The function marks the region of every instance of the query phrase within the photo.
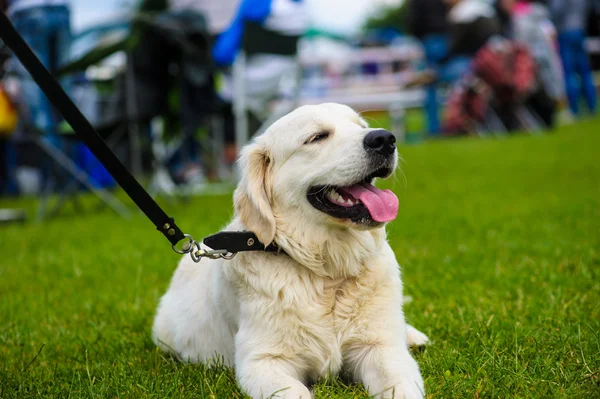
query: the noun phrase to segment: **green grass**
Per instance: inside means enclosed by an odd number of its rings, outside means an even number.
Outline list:
[[[402,266],[406,293],[415,299],[405,308],[408,321],[428,334],[434,343],[416,356],[421,366],[429,398],[600,398],[600,120],[589,120],[543,137],[519,136],[498,140],[471,139],[437,142],[401,149],[405,161],[403,175],[390,184],[401,199],[400,217],[389,226],[390,241]],[[221,367],[186,366],[158,352],[149,338],[152,319],[157,300],[165,290],[178,259],[152,225],[139,214],[127,222],[106,211],[89,211],[83,215],[72,212],[44,224],[0,227],[0,398],[54,397],[133,398],[227,398],[242,397],[231,370]],[[218,230],[232,213],[230,196],[197,199],[187,204],[166,205],[184,229],[198,238]],[[346,398],[367,396],[360,386],[348,386],[336,379],[317,383],[315,391],[317,398]],[[33,211],[34,202],[0,202],[3,206],[23,206]]]

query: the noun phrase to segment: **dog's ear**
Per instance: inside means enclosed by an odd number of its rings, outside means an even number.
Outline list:
[[[257,144],[251,144],[243,149],[239,161],[239,166],[242,177],[234,195],[234,204],[236,212],[245,226],[251,231],[255,233],[260,241],[266,246],[270,244],[274,240],[275,234],[275,220],[269,198],[269,188],[270,184],[268,177],[271,161],[266,150],[262,148]]]

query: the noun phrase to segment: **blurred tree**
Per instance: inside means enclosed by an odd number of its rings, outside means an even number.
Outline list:
[[[381,29],[392,28],[404,33],[406,30],[407,2],[405,0],[400,6],[388,7],[383,9],[367,21],[365,27],[367,29]]]

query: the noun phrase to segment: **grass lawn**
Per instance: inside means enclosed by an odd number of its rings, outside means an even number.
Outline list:
[[[418,354],[429,398],[600,398],[600,120],[596,119],[561,129],[557,134],[537,137],[523,135],[504,139],[471,139],[446,141],[401,148],[405,162],[402,175],[389,184],[402,200],[399,218],[389,226],[389,239],[403,268],[405,293],[414,299],[405,307],[408,321],[429,335],[434,343]],[[242,398],[231,369],[182,365],[157,351],[149,336],[156,303],[166,288],[178,259],[167,243],[140,214],[126,221],[107,211],[78,214],[67,210],[63,216],[43,224],[0,227],[0,398],[55,397],[126,398]],[[232,213],[230,196],[199,198],[187,204],[166,204],[182,228],[198,238],[218,230]],[[348,386],[337,379],[319,382],[313,389],[317,398],[367,397],[361,386]],[[0,206],[23,206],[33,213],[35,203],[3,200]]]

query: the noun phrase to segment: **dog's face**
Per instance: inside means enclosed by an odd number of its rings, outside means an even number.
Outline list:
[[[258,235],[259,239],[267,245],[275,236],[277,218],[293,217],[298,225],[344,226],[349,228],[366,229],[377,227],[394,219],[398,211],[398,198],[390,191],[379,190],[372,185],[374,179],[388,177],[394,172],[398,159],[394,136],[385,130],[369,128],[356,112],[345,106],[337,104],[302,107],[280,119],[243,151],[240,161],[242,180],[235,194],[236,211],[244,224]]]

